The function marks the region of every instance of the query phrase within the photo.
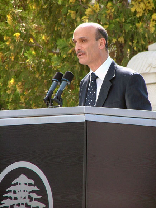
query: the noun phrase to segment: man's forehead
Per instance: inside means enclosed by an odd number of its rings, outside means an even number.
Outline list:
[[[74,32],[73,34],[73,38],[79,38],[80,39],[85,38],[89,38],[91,36],[95,34],[95,28],[89,27],[77,27]]]
[[[83,33],[90,31],[94,32],[95,31],[95,27],[91,25],[82,25],[78,26],[75,30],[74,33],[79,32],[85,32]]]

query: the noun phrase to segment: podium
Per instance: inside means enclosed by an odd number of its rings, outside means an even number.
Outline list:
[[[90,107],[63,107],[59,108],[31,109],[0,111],[0,207],[29,207],[70,208],[151,208],[156,207],[156,112],[118,109]]]

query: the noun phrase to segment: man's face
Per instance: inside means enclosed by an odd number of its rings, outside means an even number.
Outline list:
[[[99,45],[99,41],[96,41],[95,38],[95,31],[96,31],[94,27],[89,26],[85,27],[79,26],[74,32],[73,37],[73,41],[75,44],[75,50],[80,63],[84,65],[88,65],[91,69],[98,61],[99,54],[100,52]]]

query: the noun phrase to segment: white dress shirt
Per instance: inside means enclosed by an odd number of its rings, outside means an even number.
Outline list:
[[[97,89],[96,96],[96,100],[97,102],[97,98],[98,98],[101,87],[102,84],[104,79],[111,64],[113,60],[112,57],[111,59],[109,55],[107,59],[94,73],[99,77],[96,79]],[[94,71],[90,70],[90,74],[91,73]]]

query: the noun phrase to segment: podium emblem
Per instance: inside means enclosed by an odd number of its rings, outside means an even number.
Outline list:
[[[3,199],[0,203],[0,207],[11,207],[16,208],[35,207],[42,208],[47,207],[45,204],[40,201],[42,197],[42,195],[37,193],[39,190],[41,194],[41,192],[37,185],[35,183],[33,179],[29,178],[24,174],[20,174],[19,176],[12,181],[9,187],[6,187],[5,193],[3,195]],[[36,173],[42,181],[46,190],[49,208],[53,208],[53,201],[51,188],[47,179],[43,172],[35,165],[29,162],[21,161],[20,162],[16,162],[8,166],[0,175],[0,184],[7,175],[8,174],[12,171],[19,168],[26,168]]]

